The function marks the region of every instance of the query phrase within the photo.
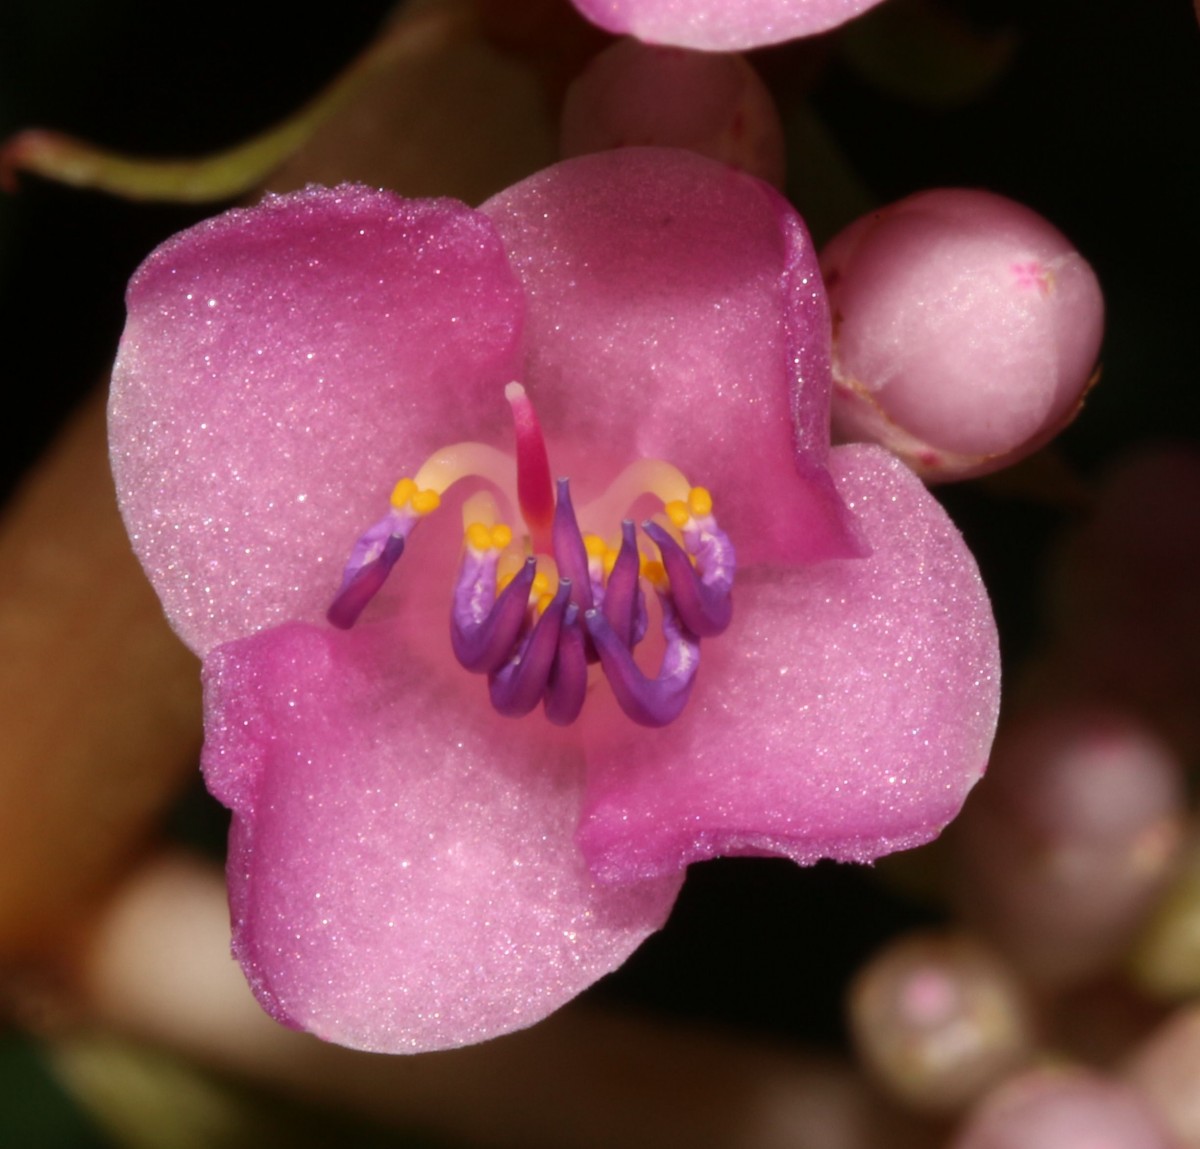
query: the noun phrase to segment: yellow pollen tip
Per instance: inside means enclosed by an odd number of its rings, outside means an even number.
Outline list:
[[[497,549],[502,550],[508,547],[512,543],[513,535],[511,528],[507,524],[501,523],[493,527],[491,533],[491,545]]]
[[[687,503],[681,500],[673,500],[665,504],[664,508],[665,512],[675,527],[681,529],[687,524],[692,514]]]
[[[640,574],[656,587],[664,587],[667,583],[667,577],[665,568],[661,561],[642,558],[640,569]]]
[[[427,515],[438,509],[440,505],[440,496],[436,491],[429,489],[417,490],[409,500],[414,512],[422,516]]]
[[[466,528],[465,538],[468,545],[477,551],[483,551],[489,549],[492,545],[492,531],[485,525],[478,522],[473,522]]]
[[[414,479],[406,477],[399,480],[391,492],[390,503],[397,512],[408,507],[417,515],[424,516],[436,510],[440,505],[440,495],[432,489],[420,489]]]
[[[397,510],[402,510],[418,489],[416,484],[412,478],[402,478],[395,485],[390,498],[391,505]]]
[[[550,594],[550,582],[547,576],[543,572],[539,571],[535,575],[531,588],[531,595],[540,600],[544,597]]]
[[[702,517],[710,515],[712,511],[712,494],[704,487],[695,487],[690,490],[688,498],[688,506],[693,516]]]
[[[554,594],[547,593],[539,596],[537,600],[536,607],[539,614],[544,613],[554,599]]]
[[[585,549],[589,558],[603,560],[607,554],[609,549],[607,543],[600,536],[593,534],[588,534],[583,537]]]

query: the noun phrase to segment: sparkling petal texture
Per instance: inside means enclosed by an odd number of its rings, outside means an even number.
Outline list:
[[[616,33],[628,33],[648,42],[715,51],[739,51],[818,33],[837,26],[875,5],[880,0],[573,0],[577,8],[597,25]]]
[[[799,570],[766,566],[740,573],[733,624],[721,639],[705,646],[705,662],[689,707],[679,721],[662,731],[632,733],[614,724],[589,730],[589,795],[579,839],[594,872],[613,882],[668,873],[689,862],[717,855],[780,854],[805,864],[826,857],[860,862],[929,840],[952,818],[984,769],[997,715],[999,663],[995,625],[974,561],[939,505],[900,463],[876,447],[845,447],[831,453],[831,467],[842,496],[858,516],[873,551],[868,560],[837,560]]]
[[[206,656],[206,780],[233,812],[229,873],[236,951],[261,1002],[279,1020],[361,1049],[413,1052],[473,1042],[533,1023],[614,967],[664,920],[689,861],[723,852],[865,859],[928,839],[951,818],[982,768],[995,717],[998,683],[994,626],[970,555],[936,503],[901,465],[876,448],[829,449],[830,319],[810,239],[789,205],[763,183],[705,158],[663,149],[630,149],[566,161],[473,210],[447,201],[410,201],[360,188],[314,189],[227,214],[164,244],[134,277],[110,410],[114,473],[134,543],[179,631]],[[580,723],[561,731],[540,716],[506,721],[487,706],[487,684],[455,661],[448,627],[462,538],[460,487],[411,534],[395,573],[349,633],[321,621],[358,534],[379,516],[391,486],[440,446],[473,438],[508,447],[512,433],[503,390],[511,379],[524,381],[577,506],[583,507],[635,458],[667,459],[714,493],[715,511],[737,550],[740,571],[730,629],[706,642],[692,702],[676,724],[653,732],[630,724],[595,670]],[[658,626],[637,657],[651,675],[663,650]]]
[[[576,503],[586,501],[626,463],[644,457],[668,459],[693,481],[717,491],[717,512],[729,526],[740,561],[802,561],[861,553],[861,545],[825,469],[829,431],[829,313],[811,239],[792,207],[762,182],[688,152],[648,148],[587,155],[544,171],[493,198],[479,209],[493,219],[526,292],[528,353],[524,379],[536,403],[556,460],[555,443],[571,445],[570,470]],[[579,455],[580,446],[604,448]]]
[[[204,766],[207,784],[235,813],[228,866],[236,952],[261,1003],[277,1019],[343,1044],[376,1051],[419,1051],[482,1040],[537,1021],[618,965],[665,920],[683,876],[608,888],[593,880],[572,840],[582,791],[580,750],[543,723],[506,722],[448,676],[432,676],[423,661],[398,658],[392,627],[368,626],[346,633],[295,622],[219,647],[205,662],[208,721]]]
[[[344,186],[270,198],[254,209],[229,212],[175,237],[150,256],[131,281],[127,299],[129,316],[114,371],[110,405],[110,446],[119,496],[131,538],[178,632],[197,651],[287,619],[321,617],[340,578],[341,564],[363,525],[379,517],[392,484],[450,438],[497,440],[499,389],[519,371],[520,295],[492,227],[477,213],[454,201],[407,201],[388,193]]]

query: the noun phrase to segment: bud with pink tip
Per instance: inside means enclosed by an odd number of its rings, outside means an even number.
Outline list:
[[[1001,196],[977,190],[942,189],[919,193],[857,221],[828,243],[821,260],[834,315],[834,429],[841,439],[880,442],[928,480],[960,479],[1002,468],[1043,445],[1074,418],[1092,378],[1103,327],[1103,299],[1093,270],[1060,232],[1034,212]]]
[[[956,1113],[1033,1054],[1031,1012],[1020,987],[998,956],[967,934],[955,932],[911,934],[886,946],[856,975],[849,998],[850,1022],[857,1050],[879,1083],[891,1095],[920,1111],[944,1114]]]
[[[560,148],[564,158],[619,147],[652,145],[679,147],[731,164],[778,187],[782,186],[784,174],[784,144],[782,127],[773,100],[753,67],[742,57],[643,44],[635,39],[622,39],[599,54],[569,87],[562,112]]]

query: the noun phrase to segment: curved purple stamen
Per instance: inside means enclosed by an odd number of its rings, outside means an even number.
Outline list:
[[[662,727],[675,720],[686,705],[699,664],[699,640],[682,625],[669,597],[660,594],[662,625],[666,646],[658,675],[654,678],[647,677],[636,664],[629,649],[623,644],[601,611],[592,610],[585,613],[585,623],[599,655],[603,671],[623,712],[634,722],[649,727]]]
[[[683,624],[698,637],[711,637],[724,631],[731,621],[732,545],[727,543],[728,561],[718,564],[715,570],[706,565],[704,550],[706,542],[701,544],[697,567],[693,566],[687,553],[663,527],[651,521],[642,524],[644,531],[658,547],[670,583],[671,595]]]
[[[573,587],[573,600],[584,611],[591,610],[593,603],[587,551],[574,512],[570,496],[568,478],[559,478],[556,482],[557,497],[552,533],[554,555],[560,577],[570,581]]]
[[[560,726],[570,725],[579,717],[586,698],[588,674],[586,634],[579,619],[579,607],[572,602],[564,615],[557,651],[547,684],[544,701],[545,714],[549,721]]]
[[[518,717],[530,712],[543,696],[557,652],[563,617],[570,602],[571,581],[563,578],[559,584],[553,599],[509,661],[489,676],[489,693],[492,704],[500,714],[511,717]]]
[[[640,590],[639,582],[640,560],[636,543],[634,523],[628,519],[621,523],[622,543],[612,570],[609,575],[602,605],[603,613],[621,643],[629,649],[633,646],[639,606]]]
[[[379,554],[354,570],[352,561],[343,577],[342,585],[326,613],[329,623],[341,629],[348,629],[352,627],[368,604],[382,587],[393,567],[402,555],[405,547],[405,536],[401,534],[389,534]]]
[[[529,595],[537,569],[537,560],[532,557],[527,558],[521,570],[497,598],[495,594],[495,573],[499,555],[495,551],[476,557],[468,550],[464,556],[459,582],[455,590],[451,614],[451,638],[454,654],[463,668],[476,673],[490,673],[502,666],[509,657],[526,621]]]

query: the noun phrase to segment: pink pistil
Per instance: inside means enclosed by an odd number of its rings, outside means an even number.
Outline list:
[[[545,440],[534,408],[521,383],[512,382],[505,387],[505,395],[511,407],[515,431],[518,497],[523,518],[529,530],[534,551],[549,554],[552,549],[552,529],[555,501]]]

